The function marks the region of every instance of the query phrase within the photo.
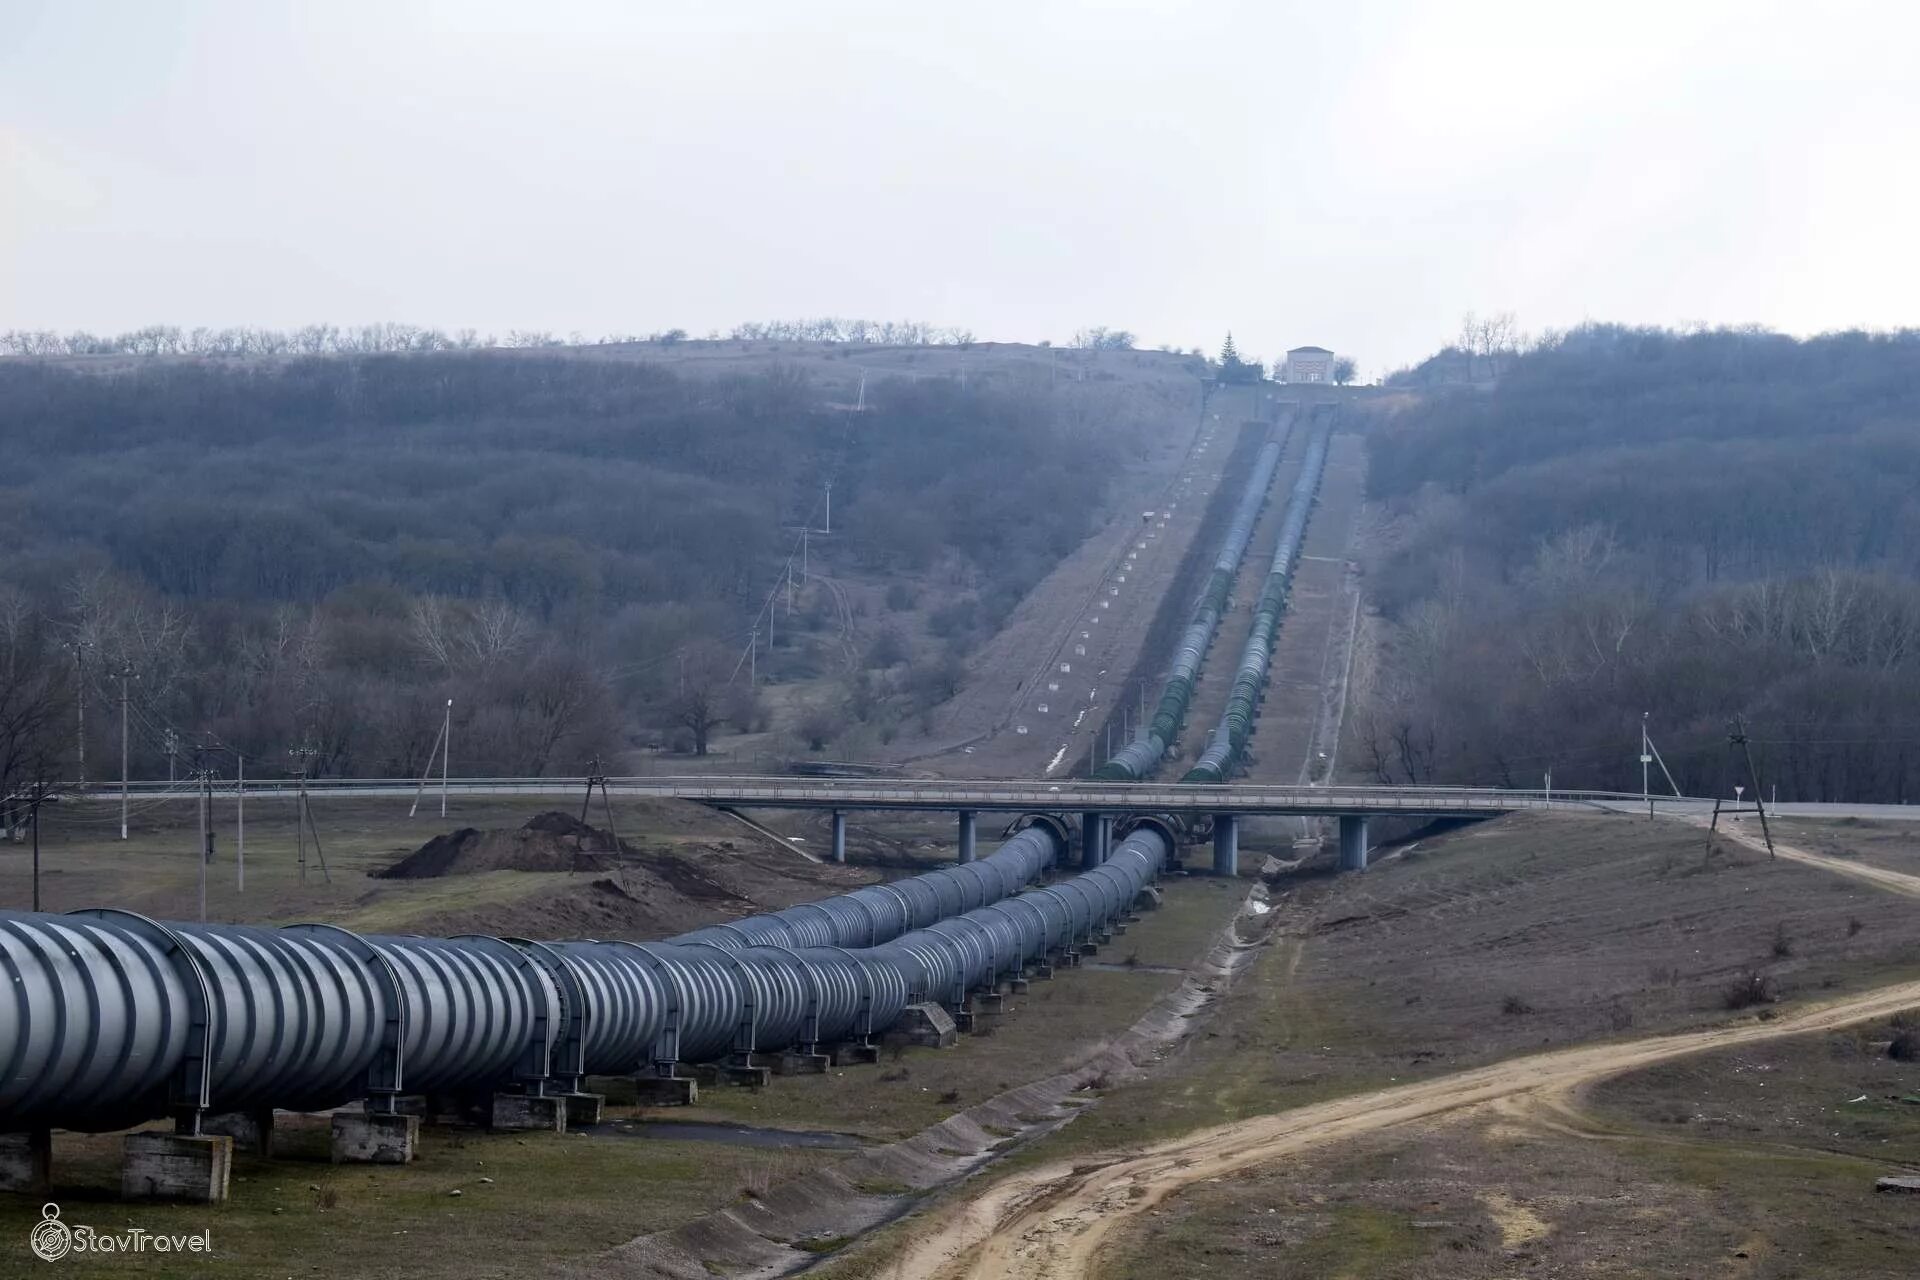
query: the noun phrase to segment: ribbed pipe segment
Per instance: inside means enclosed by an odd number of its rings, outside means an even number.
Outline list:
[[[1055,865],[1064,852],[1050,828],[1035,825],[1015,834],[987,857],[775,912],[703,928],[668,940],[674,943],[706,942],[732,950],[763,944],[791,947],[869,947],[897,938],[901,934],[1011,895]]]
[[[1255,606],[1253,624],[1243,650],[1229,697],[1214,735],[1193,766],[1180,780],[1184,783],[1217,783],[1226,781],[1238,767],[1256,719],[1308,521],[1322,481],[1332,424],[1325,421],[1314,427],[1300,473],[1290,493],[1268,573]]]
[[[0,1133],[46,1126],[107,1132],[178,1112],[277,1108],[313,1111],[400,1092],[461,1094],[626,1073],[871,1036],[895,1022],[910,997],[978,973],[1011,970],[1069,926],[1072,910],[1020,891],[1065,853],[1053,828],[1040,823],[977,861],[653,943],[363,936],[330,926],[257,927],[160,923],[123,911],[38,914],[0,912],[0,964],[11,979],[12,1000],[0,1001]]]
[[[1179,730],[1191,699],[1195,677],[1216,632],[1234,580],[1270,490],[1287,437],[1268,441],[1260,451],[1190,619],[1174,651],[1167,678],[1154,713],[1137,738],[1098,767],[1092,775],[1095,780],[1140,781],[1151,778]]]
[[[1027,890],[1008,899],[911,932],[873,950],[874,956],[906,977],[909,1000],[930,1000],[957,1007],[970,991],[984,988],[1063,947],[1081,944],[1130,910],[1140,890],[1153,882],[1173,854],[1165,833],[1145,825],[1120,842],[1103,865],[1052,885]]]

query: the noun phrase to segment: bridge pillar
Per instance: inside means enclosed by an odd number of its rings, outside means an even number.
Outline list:
[[[1339,819],[1339,868],[1343,871],[1363,871],[1367,868],[1368,856],[1368,842],[1367,817],[1363,815],[1341,815]]]
[[[1082,870],[1091,870],[1105,861],[1107,856],[1107,836],[1111,819],[1099,812],[1089,811],[1082,814]]]
[[[1238,875],[1238,817],[1233,814],[1215,814],[1213,821],[1213,871],[1215,875],[1231,877]]]
[[[831,815],[832,819],[832,861],[837,864],[844,864],[846,860],[846,816],[843,810],[834,810]]]
[[[976,861],[976,815],[974,811],[960,810],[958,816],[958,862],[964,864]]]

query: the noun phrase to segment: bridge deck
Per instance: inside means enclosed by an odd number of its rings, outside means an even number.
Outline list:
[[[694,776],[607,779],[608,790],[616,797],[679,799],[732,808],[801,808],[914,811],[1082,811],[1192,814],[1481,816],[1570,805],[1617,805],[1639,801],[1638,797],[1608,792],[1544,792],[1482,788],[1131,783],[934,780]],[[580,796],[587,785],[586,778],[452,779],[446,789],[454,795]],[[306,784],[311,794],[370,796],[414,791],[418,779],[319,779]],[[164,783],[132,783],[130,793],[149,798],[172,790],[189,797],[193,790]],[[285,782],[248,783],[248,796],[293,795],[293,785]],[[117,784],[102,784],[91,792],[101,800],[118,795]],[[427,785],[429,795],[441,789],[435,780]],[[230,794],[231,782],[219,788]]]

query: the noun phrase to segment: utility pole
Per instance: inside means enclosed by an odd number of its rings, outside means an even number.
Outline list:
[[[409,816],[417,816],[417,808],[431,774],[433,764],[437,755],[441,758],[442,766],[441,817],[447,817],[447,756],[450,752],[450,716],[453,700],[448,698],[443,717],[443,724],[429,753]]]
[[[834,481],[830,478],[824,482],[825,496],[825,513],[823,534],[831,535],[831,494]],[[864,390],[864,379],[862,389],[862,397]]]
[[[176,760],[178,752],[178,735],[172,727],[168,727],[164,734],[164,750],[169,762],[169,782],[170,786],[176,782]]]
[[[86,690],[84,666],[84,654],[89,646],[85,641],[75,641],[69,646],[74,654],[76,673],[76,701],[77,719],[76,746],[78,785],[84,790],[87,783],[87,772],[85,730],[85,696]]]
[[[441,817],[446,818],[448,810],[448,784],[450,764],[450,756],[451,708],[454,702],[450,697],[446,703],[443,722],[442,774]]]
[[[750,631],[749,665],[750,669],[750,687],[757,687],[757,643],[759,632],[757,627]]]
[[[803,525],[801,544],[801,584],[805,586],[808,575],[810,529]]]
[[[595,786],[599,786],[608,825],[607,830],[613,842],[613,855],[616,876],[622,888],[626,885],[624,874],[624,853],[615,825],[603,763],[597,756],[590,761],[585,795],[583,799],[581,822],[585,824]],[[579,851],[576,850],[574,861],[570,869],[570,875],[578,870]]]
[[[313,818],[306,784],[311,769],[311,760],[319,754],[318,749],[310,745],[289,749],[289,755],[298,759],[296,831],[300,884],[306,883],[306,864],[305,835],[310,828],[315,853],[327,884],[331,883],[330,871],[325,860],[317,825]]]
[[[1654,818],[1654,809],[1650,791],[1650,767],[1652,759],[1649,747],[1648,719],[1649,713],[1643,711],[1642,724],[1642,737],[1639,759],[1642,767],[1643,797],[1650,819]]]
[[[129,707],[129,682],[134,677],[130,665],[125,665],[121,674],[121,703],[120,708],[121,750],[120,825],[120,838],[123,842],[129,839],[128,767],[129,749],[128,713]]]
[[[299,883],[304,885],[306,878],[306,869],[304,809],[304,787],[305,761],[301,757],[301,749],[289,749],[288,755],[300,761],[295,767],[296,775],[300,781],[300,788],[296,802],[296,834],[298,875]]]
[[[1732,724],[1729,736],[1730,745],[1739,747],[1745,762],[1750,782],[1755,793],[1755,806],[1760,819],[1764,837],[1771,859],[1776,856],[1766,812],[1766,807],[1751,754],[1744,718],[1736,716]]]
[[[44,780],[36,780],[28,798],[32,845],[32,910],[38,913],[42,908],[40,885],[40,844],[38,826],[38,815],[42,805],[58,802],[58,797],[49,795],[47,785]]]
[[[205,923],[207,916],[207,885],[208,867],[212,860],[212,837],[209,811],[210,799],[211,770],[200,766],[200,762],[196,759],[195,776],[201,785],[197,803],[201,852],[199,860],[198,889],[198,921]]]
[[[238,892],[244,893],[244,758],[236,750],[236,888]]]

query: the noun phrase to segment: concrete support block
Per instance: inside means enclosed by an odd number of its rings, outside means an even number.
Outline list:
[[[1026,994],[1029,988],[1029,980],[1024,976],[1010,980],[1009,984],[1010,994]]]
[[[1213,871],[1215,875],[1230,877],[1238,875],[1238,816],[1233,814],[1216,814],[1213,821]]]
[[[975,812],[963,810],[958,813],[958,862],[963,864],[975,862],[977,854],[977,825]]]
[[[1091,870],[1099,866],[1105,859],[1104,841],[1106,826],[1106,817],[1098,812],[1083,812],[1081,824],[1082,846],[1081,870]]]
[[[1127,931],[1128,926],[1126,920],[1122,919],[1113,922],[1110,927],[1109,932],[1111,936],[1123,936]]]
[[[838,1066],[872,1064],[879,1062],[880,1052],[878,1046],[864,1043],[847,1043],[833,1046],[830,1053],[831,1065]]]
[[[571,1129],[600,1123],[603,1117],[605,1101],[604,1095],[582,1091],[570,1091],[555,1095],[563,1103],[565,1126]]]
[[[1090,940],[1081,944],[1077,949],[1077,955],[1081,957],[1091,957],[1098,954],[1099,947],[1096,942]]]
[[[0,1134],[0,1192],[44,1194],[50,1185],[50,1130],[40,1129],[27,1132]]]
[[[202,1133],[212,1135],[225,1135],[232,1139],[236,1152],[271,1157],[274,1127],[274,1113],[270,1110],[263,1111],[218,1113],[203,1117],[200,1126]]]
[[[718,1069],[718,1078],[721,1083],[741,1087],[756,1089],[767,1087],[771,1083],[772,1071],[769,1067],[747,1064],[725,1064]]]
[[[1004,998],[998,991],[978,991],[971,995],[971,1012],[977,1013],[999,1013],[1004,1007]]]
[[[789,1052],[779,1055],[773,1070],[776,1075],[824,1074],[831,1061],[830,1055],[818,1053]]]
[[[1363,871],[1367,868],[1369,844],[1367,818],[1363,815],[1342,815],[1339,819],[1339,866],[1342,871]]]
[[[1045,962],[1038,963],[1029,967],[1027,975],[1027,981],[1044,981],[1051,980],[1054,976],[1055,962],[1051,959]]]
[[[923,1002],[907,1006],[885,1037],[887,1041],[934,1048],[949,1047],[957,1042],[959,1029],[955,1018],[940,1005],[932,1002]]]
[[[832,861],[837,864],[844,864],[846,860],[846,817],[844,811],[834,810],[831,816],[831,838]]]
[[[523,1132],[532,1131],[565,1132],[568,1107],[559,1096],[497,1093],[493,1096],[488,1127],[495,1131]]]
[[[407,1164],[413,1160],[416,1153],[421,1123],[420,1115],[404,1113],[374,1113],[343,1111],[332,1115],[330,1157],[333,1163]]]
[[[633,1079],[636,1104],[643,1106],[677,1106],[692,1105],[698,1101],[698,1083],[693,1079],[681,1076],[664,1077],[658,1076],[638,1076]]]
[[[1162,904],[1162,895],[1160,890],[1151,886],[1144,886],[1137,892],[1133,905],[1135,911],[1146,911],[1157,910]]]
[[[195,1203],[224,1203],[228,1197],[234,1140],[224,1135],[188,1135],[159,1131],[128,1133],[123,1140],[122,1198],[132,1200],[174,1200]]]

